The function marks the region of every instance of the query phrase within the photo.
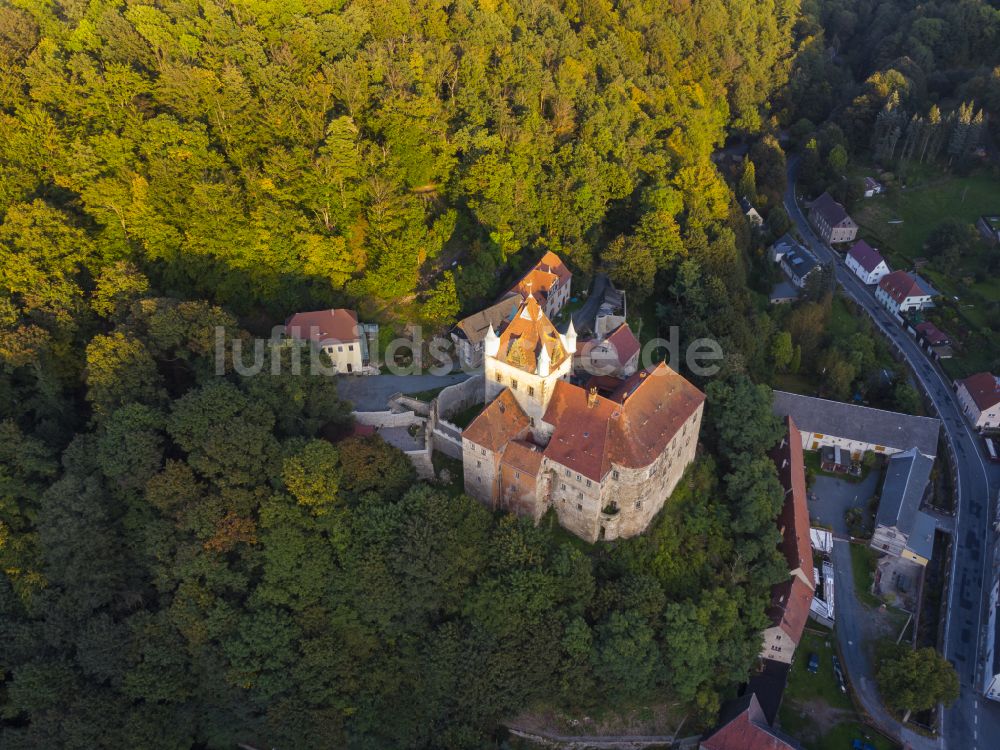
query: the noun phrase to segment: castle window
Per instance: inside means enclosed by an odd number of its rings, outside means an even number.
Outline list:
[[[590,479],[586,480],[586,485],[587,487],[591,487],[592,483]]]
[[[577,506],[578,510],[582,511],[582,504],[578,503]]]
[[[480,460],[477,460],[477,467],[481,467],[481,465],[482,465]]]
[[[514,391],[518,390],[518,381],[512,379],[511,382],[511,387]]]
[[[569,477],[571,476],[571,472],[569,469],[565,469],[565,474],[568,478]]]
[[[566,485],[565,483],[561,483],[560,488],[562,490],[566,490]]]
[[[579,474],[576,475],[576,480],[579,481],[581,481],[581,475]]]
[[[481,448],[481,452],[485,457],[486,453],[486,449],[485,448]]]
[[[502,383],[502,374],[498,371],[495,375],[496,382],[501,383]]]
[[[616,469],[614,472],[613,470],[613,479],[618,480],[620,477],[619,473]]]
[[[518,479],[520,478],[520,473],[516,471],[515,472],[515,478]]]
[[[532,397],[535,395],[535,390],[533,386],[528,386],[527,389],[528,395]]]
[[[643,501],[639,500],[635,502],[635,508],[636,510],[640,510],[642,506],[642,502]]]

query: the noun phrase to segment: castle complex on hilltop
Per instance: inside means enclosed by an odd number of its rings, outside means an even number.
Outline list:
[[[705,396],[665,363],[636,372],[625,378],[597,377],[582,386],[570,382],[578,340],[571,321],[566,333],[559,334],[534,294],[528,293],[496,331],[491,323],[482,341],[486,407],[461,435],[466,493],[490,506],[538,519],[550,508],[554,508],[563,527],[590,542],[633,536],[642,532],[666,501],[695,455]]]

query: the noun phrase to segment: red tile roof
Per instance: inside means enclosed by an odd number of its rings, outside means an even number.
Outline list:
[[[640,344],[626,323],[622,323],[603,340],[592,339],[584,340],[577,340],[577,348],[575,356],[578,360],[586,364],[588,360],[598,367],[611,364],[611,359],[621,367],[625,366],[633,356],[640,351]],[[612,359],[600,352],[593,351],[603,347],[610,353]]]
[[[606,337],[606,341],[613,346],[620,364],[625,365],[640,349],[640,343],[631,330],[627,323],[623,323]]]
[[[297,339],[307,339],[320,343],[332,342],[343,343],[357,342],[360,338],[356,313],[352,310],[339,308],[298,313],[291,316],[285,323],[287,335]]]
[[[982,411],[990,408],[1000,402],[1000,380],[994,375],[988,372],[981,372],[959,381],[967,390],[978,408]]]
[[[530,293],[535,299],[543,304],[551,290],[557,283],[564,285],[572,278],[572,274],[559,257],[554,253],[548,250],[542,257],[510,291],[525,296]]]
[[[751,693],[746,702],[746,708],[704,740],[700,746],[703,750],[797,750],[797,745],[779,736],[768,724],[755,694]]]
[[[771,602],[768,613],[773,625],[780,626],[797,646],[808,618],[813,594],[813,566],[802,441],[801,435],[791,417],[786,417],[787,434],[778,446],[771,451],[771,457],[775,464],[781,484],[785,492],[785,501],[777,521],[782,534],[781,548],[790,571],[801,570],[801,575],[791,576],[785,581],[772,587]]]
[[[479,445],[495,452],[500,451],[507,442],[525,436],[530,426],[530,421],[509,389],[505,389],[500,395],[483,410],[463,432],[462,436]]]
[[[569,356],[564,347],[559,333],[540,307],[534,296],[528,296],[511,319],[499,333],[499,349],[495,359],[508,363],[528,372],[536,372],[537,360],[542,348],[546,349],[550,358],[550,366],[554,369]]]
[[[515,439],[509,442],[503,452],[502,463],[514,469],[532,476],[537,476],[543,457],[543,449],[531,441]]]
[[[863,240],[859,240],[853,245],[848,254],[851,257],[866,271],[870,273],[876,269],[880,263],[884,262],[884,259],[879,252]]]
[[[767,613],[773,625],[780,627],[796,646],[800,641],[807,622],[814,593],[812,586],[807,585],[800,577],[791,577],[785,582],[773,586],[771,593],[771,603]]]
[[[879,283],[880,287],[887,292],[892,299],[898,304],[903,303],[907,298],[917,296],[927,296],[910,274],[904,271],[895,271],[883,277]]]
[[[813,567],[804,461],[801,435],[791,417],[786,417],[787,434],[770,455],[776,466],[780,482],[785,492],[785,501],[778,519],[779,529],[783,529],[782,549],[791,570],[801,568],[808,581],[813,581]]]
[[[664,451],[674,436],[703,403],[706,397],[689,382],[663,363],[657,366],[637,373],[624,382],[609,398],[562,381],[557,382],[544,417],[545,422],[555,427],[545,453],[547,458],[599,482],[614,464],[629,468],[641,468],[649,465]]]
[[[927,342],[932,345],[948,344],[950,337],[942,331],[933,323],[929,321],[925,321],[916,325],[915,330],[922,335]]]

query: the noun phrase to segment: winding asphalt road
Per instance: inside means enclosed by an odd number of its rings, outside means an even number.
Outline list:
[[[837,282],[846,294],[871,317],[876,326],[905,359],[942,421],[957,477],[958,502],[943,643],[944,654],[955,666],[961,682],[961,697],[945,714],[939,746],[960,750],[990,750],[1000,747],[1000,705],[982,697],[982,643],[988,621],[988,594],[995,576],[994,553],[996,538],[991,526],[992,501],[1000,484],[1000,468],[987,462],[982,444],[964,417],[948,378],[942,371],[874,298],[873,288],[865,286],[844,264],[840,256],[817,238],[798,205],[794,191],[797,160],[792,158],[789,163],[785,206],[788,214],[807,243],[822,261],[834,263]],[[877,720],[885,721],[885,712],[880,705],[872,705],[874,691],[862,689],[858,694],[868,710]],[[841,633],[839,637],[845,654],[852,650],[849,635]],[[913,746],[928,746],[924,738],[913,738]],[[899,735],[898,724],[886,728]]]

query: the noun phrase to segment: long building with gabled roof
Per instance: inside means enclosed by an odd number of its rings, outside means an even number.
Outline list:
[[[785,494],[785,499],[778,520],[778,526],[782,537],[781,548],[789,569],[789,578],[772,586],[771,602],[767,613],[772,625],[764,631],[764,641],[761,658],[790,664],[809,616],[814,590],[814,577],[802,438],[792,417],[785,417],[786,434],[770,454]]]

